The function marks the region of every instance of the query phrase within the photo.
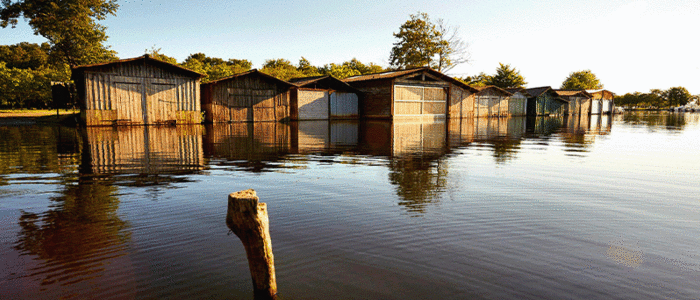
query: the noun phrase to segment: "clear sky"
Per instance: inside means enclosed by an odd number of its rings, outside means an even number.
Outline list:
[[[393,35],[412,13],[427,12],[432,19],[443,18],[449,25],[458,26],[462,39],[468,43],[472,61],[451,70],[448,75],[461,76],[495,72],[499,62],[510,64],[521,72],[530,87],[545,86],[559,87],[570,72],[589,69],[598,76],[606,88],[618,94],[637,91],[646,92],[653,88],[663,89],[683,85],[693,94],[700,94],[700,0],[636,0],[450,1],[376,0],[368,1],[255,1],[121,0],[117,15],[109,17],[100,23],[108,27],[109,43],[121,58],[140,56],[153,47],[181,62],[191,53],[202,52],[212,57],[247,59],[253,62],[255,68],[260,68],[266,59],[285,58],[296,64],[303,55],[315,66],[349,60],[354,57],[365,63],[373,62],[387,67],[389,54],[395,39]],[[25,21],[15,29],[0,29],[0,44],[14,44],[22,41],[43,42],[43,38],[34,36]]]

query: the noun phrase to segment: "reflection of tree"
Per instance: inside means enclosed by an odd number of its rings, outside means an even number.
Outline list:
[[[425,214],[427,205],[437,203],[437,196],[444,190],[447,180],[447,166],[445,161],[441,159],[436,160],[418,156],[409,156],[391,159],[389,166],[390,171],[389,178],[391,183],[397,185],[397,194],[400,198],[399,205],[404,206],[410,214]]]
[[[76,184],[68,184],[58,197],[52,199],[55,203],[51,210],[41,213],[22,212],[19,221],[20,228],[19,239],[14,248],[26,255],[36,255],[45,262],[43,266],[34,270],[35,275],[46,276],[41,284],[50,284],[56,281],[75,281],[97,276],[104,269],[102,261],[121,256],[130,235],[123,230],[129,225],[117,215],[119,200],[115,195],[117,189],[108,183],[86,179],[81,180]]]
[[[520,147],[521,139],[496,139],[488,142],[493,144],[494,157],[497,164],[503,164],[507,162],[516,158],[516,155]]]
[[[654,112],[650,113],[644,112],[638,113],[627,113],[623,115],[623,122],[627,124],[640,125],[645,125],[652,131],[659,128],[664,128],[670,130],[682,130],[687,124],[685,114],[681,113]]]

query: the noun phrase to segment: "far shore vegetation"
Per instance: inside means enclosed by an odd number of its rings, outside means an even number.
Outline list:
[[[12,45],[0,45],[0,109],[51,109],[76,107],[75,101],[58,104],[53,102],[51,88],[53,82],[71,84],[71,68],[81,65],[106,62],[119,59],[118,54],[107,45],[107,27],[97,23],[109,15],[116,16],[119,6],[116,0],[93,0],[76,3],[72,1],[49,1],[41,2],[21,0],[0,2],[0,30],[12,31],[20,20],[26,20],[36,34],[46,38],[47,42],[39,44],[24,42]],[[302,56],[296,64],[284,58],[274,58],[266,60],[260,71],[283,80],[299,77],[330,75],[340,79],[379,72],[427,66],[444,73],[459,65],[471,60],[467,45],[461,36],[458,27],[452,26],[442,19],[433,20],[425,13],[420,12],[410,15],[408,20],[398,27],[398,32],[393,34],[396,40],[389,54],[389,67],[384,67],[352,58],[344,62],[316,65]],[[192,53],[180,63],[154,46],[144,52],[155,58],[204,74],[203,83],[219,79],[252,69],[252,62],[246,59],[211,57],[203,53]],[[637,92],[615,96],[615,104],[629,107],[638,106],[661,108],[680,106],[700,97],[692,94],[683,87],[674,87],[667,90],[654,89],[646,93]],[[475,86],[492,85],[503,88],[521,88],[527,85],[525,78],[515,67],[508,64],[500,63],[493,75],[481,73],[456,79]],[[570,73],[561,85],[561,89],[603,89],[603,84],[589,69]]]

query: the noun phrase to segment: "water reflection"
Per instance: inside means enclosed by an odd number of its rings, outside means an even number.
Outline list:
[[[683,129],[689,122],[693,123],[697,123],[699,115],[695,113],[687,113],[661,112],[642,111],[642,112],[629,113],[621,115],[622,121],[627,124],[640,125],[646,126],[651,132],[661,128],[671,131],[678,131]]]
[[[89,127],[85,129],[86,146],[81,167],[81,174],[106,175],[119,175],[119,184],[140,186],[147,185],[159,185],[174,182],[180,182],[187,179],[173,175],[193,174],[203,169],[205,164],[202,139],[203,133],[203,126],[191,125],[193,126],[162,127],[146,126],[112,127]]]
[[[75,182],[66,182],[59,196],[51,198],[52,204],[50,210],[43,212],[22,211],[18,221],[20,229],[15,247],[22,255],[32,255],[38,257],[41,261],[40,265],[29,272],[31,277],[40,278],[42,285],[57,283],[63,285],[101,276],[101,272],[105,270],[107,261],[125,255],[126,244],[129,240],[128,223],[120,219],[117,210],[119,206],[119,199],[115,196],[117,191],[111,182],[86,178]]]
[[[290,154],[292,147],[292,132],[289,124],[273,122],[259,122],[255,123],[212,124],[206,127],[206,134],[204,138],[204,153],[210,160],[210,164],[218,166],[225,166],[252,172],[260,172],[280,168],[285,155]]]

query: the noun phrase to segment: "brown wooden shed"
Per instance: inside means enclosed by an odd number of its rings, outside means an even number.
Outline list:
[[[613,113],[614,109],[614,95],[611,91],[605,90],[600,90],[596,91],[587,91],[592,97],[592,105],[591,114],[609,114]]]
[[[117,125],[184,124],[201,123],[202,119],[200,103],[200,80],[204,75],[175,65],[152,58],[148,54],[140,57],[77,67],[72,69],[72,78],[75,82],[81,110],[81,117],[86,126]]]
[[[592,96],[585,91],[581,90],[555,90],[555,93],[561,98],[568,101],[568,105],[566,109],[565,108],[565,113],[569,115],[589,115],[591,112],[591,100]]]
[[[496,86],[486,86],[484,87],[474,87],[480,91],[476,94],[475,105],[475,116],[480,117],[501,117],[510,116],[509,107],[509,99],[512,94]]]
[[[348,84],[330,75],[320,76],[289,79],[289,82],[297,86],[292,92],[290,103],[290,116],[292,120],[316,120],[339,119],[354,119],[359,118],[359,100],[361,92]]]
[[[343,80],[363,93],[363,98],[360,104],[360,113],[362,118],[381,118],[385,119],[402,118],[416,118],[425,120],[434,119],[445,119],[450,114],[466,117],[472,113],[468,104],[463,107],[463,102],[467,103],[475,90],[461,82],[444,74],[426,67],[349,77]],[[451,106],[448,110],[448,102]],[[449,102],[451,96],[453,101]]]
[[[290,91],[295,85],[253,69],[249,71],[206,83],[201,85],[202,93],[202,107],[205,113],[205,122],[247,122],[270,121],[284,121],[290,118]]]

